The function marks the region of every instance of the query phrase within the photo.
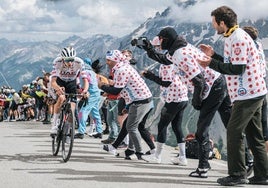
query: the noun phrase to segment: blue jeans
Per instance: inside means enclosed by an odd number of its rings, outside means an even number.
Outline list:
[[[101,117],[99,111],[99,107],[100,97],[98,96],[91,96],[88,98],[87,105],[82,105],[82,106],[78,114],[79,121],[79,125],[78,132],[82,134],[84,134],[86,131],[86,125],[88,117],[89,114],[92,117],[96,124],[96,130],[98,133],[102,133],[102,124]]]
[[[120,125],[119,125],[117,117],[118,117],[118,109],[117,104],[118,106],[118,100],[110,100],[108,101],[107,114],[107,121],[109,125],[110,129],[109,132],[110,130],[109,137],[111,139],[116,139],[118,135],[120,129]]]

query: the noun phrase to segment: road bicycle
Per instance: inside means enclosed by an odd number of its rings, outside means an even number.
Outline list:
[[[80,94],[71,94],[65,93],[66,100],[64,102],[61,108],[60,114],[59,118],[58,131],[56,135],[51,135],[52,139],[52,150],[53,156],[57,156],[60,149],[60,145],[62,145],[62,157],[64,162],[67,162],[70,158],[72,152],[73,146],[74,141],[75,127],[78,123],[75,114],[75,110],[71,110],[71,98]]]

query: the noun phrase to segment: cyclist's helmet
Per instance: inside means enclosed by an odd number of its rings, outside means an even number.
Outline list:
[[[70,47],[66,47],[62,49],[61,54],[62,57],[65,58],[75,57],[76,56],[76,52],[73,47],[68,46]]]

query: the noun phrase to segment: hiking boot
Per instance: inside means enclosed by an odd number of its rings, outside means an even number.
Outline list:
[[[156,164],[160,164],[161,162],[161,158],[158,158],[154,155],[156,154],[152,154],[150,155],[142,155],[141,158],[147,162]]]
[[[249,182],[248,179],[247,179],[243,176],[229,176],[225,177],[217,179],[217,183],[221,184],[219,185],[228,186],[233,186],[243,184],[247,184]]]
[[[249,179],[249,184],[260,185],[268,185],[268,178],[260,177],[252,176],[254,177],[249,178],[248,181]]]
[[[203,168],[197,168],[197,169],[189,174],[190,177],[205,178],[209,177],[207,175],[208,169],[207,168],[201,169]]]
[[[74,139],[83,139],[84,138],[84,134],[80,133],[76,133],[74,136]]]
[[[187,164],[187,160],[186,157],[180,156],[178,157],[172,158],[171,161],[174,165],[185,166],[187,166],[188,162]]]
[[[104,150],[114,155],[116,155],[117,151],[116,152],[116,148],[115,148],[110,144],[106,144],[104,145],[103,146],[103,150]]]

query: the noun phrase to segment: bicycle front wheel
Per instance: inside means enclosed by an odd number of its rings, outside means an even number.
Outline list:
[[[64,115],[64,120],[62,140],[62,155],[64,162],[67,162],[70,158],[72,151],[74,141],[75,123],[76,120],[74,112],[71,110],[70,103],[68,108],[66,108],[66,111]]]
[[[57,133],[57,134],[52,136],[52,152],[53,156],[57,156],[59,151],[62,140],[63,130],[62,132],[61,126],[62,128],[63,118],[63,114],[61,111],[59,119],[60,121],[60,125],[58,125],[59,129]]]
[[[53,136],[52,137],[52,152],[53,156],[57,156],[58,153],[60,148],[60,144],[62,139],[61,138],[61,134],[60,131],[57,135]]]

